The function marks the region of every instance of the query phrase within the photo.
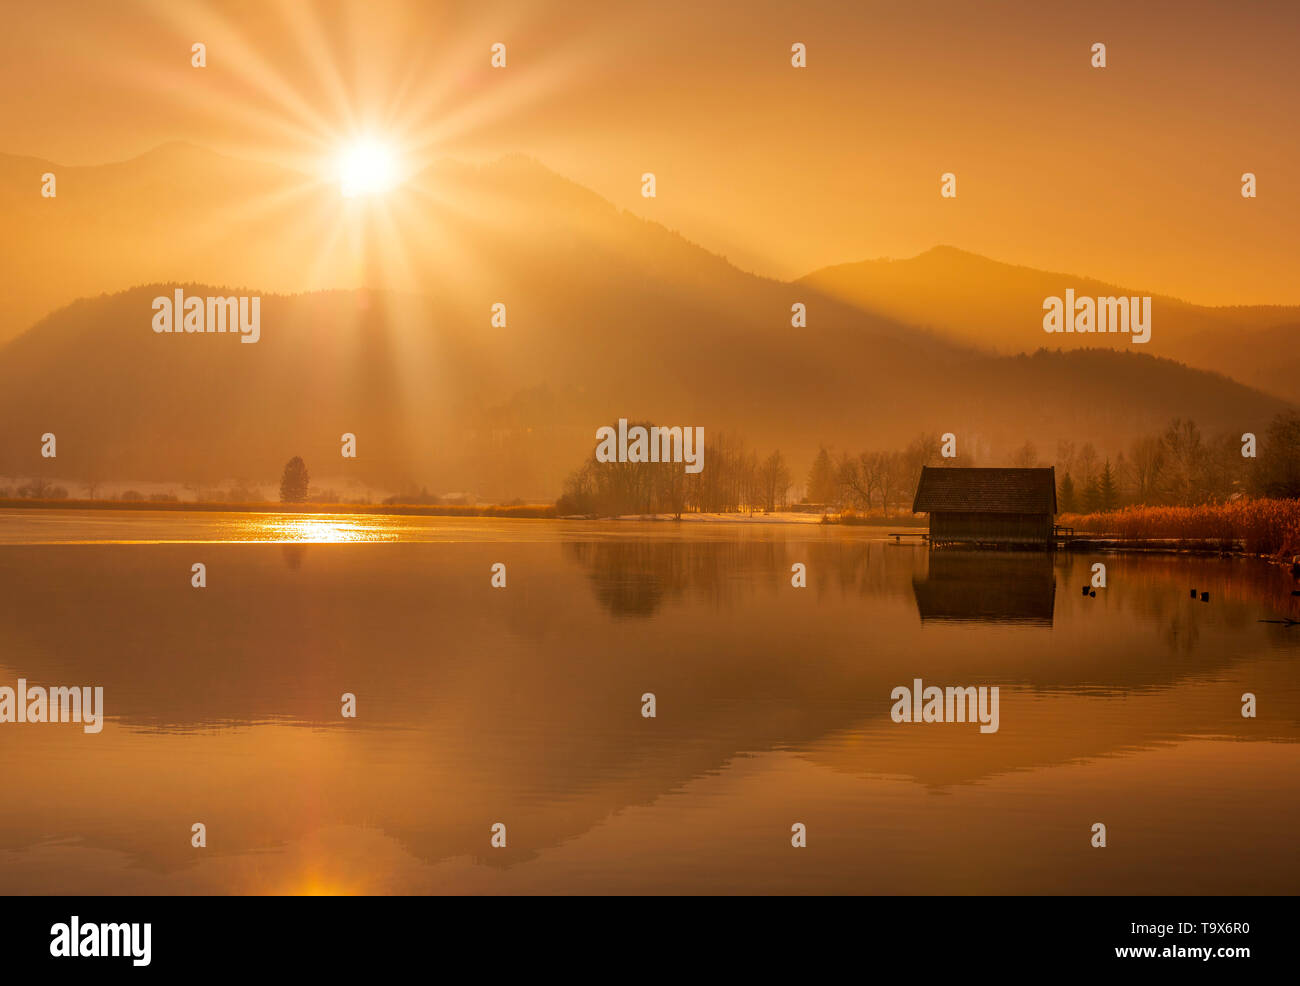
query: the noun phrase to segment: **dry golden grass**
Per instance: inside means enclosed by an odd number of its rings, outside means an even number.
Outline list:
[[[1138,506],[1102,513],[1061,515],[1057,522],[1081,532],[1111,535],[1128,539],[1179,539],[1217,542],[1227,548],[1240,541],[1248,553],[1288,556],[1300,554],[1300,500],[1282,499],[1245,498],[1231,502],[1186,507],[1164,506]]]

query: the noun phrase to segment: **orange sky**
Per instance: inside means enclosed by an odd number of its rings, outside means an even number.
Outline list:
[[[1300,302],[1294,263],[1300,201],[1299,5],[1095,2],[1067,12],[1039,2],[783,3],[770,0],[527,3],[339,2],[264,0],[207,4],[133,0],[111,5],[47,0],[9,8],[0,42],[0,71],[8,91],[0,112],[0,152],[39,156],[64,164],[94,164],[131,157],[170,139],[185,139],[223,152],[315,168],[350,129],[393,135],[409,147],[413,163],[431,156],[480,157],[519,151],[757,272],[791,278],[823,265],[879,256],[907,256],[944,242],[1004,260],[1072,272],[1211,304]],[[497,40],[508,44],[508,68],[490,71],[487,48]],[[658,199],[641,199],[638,179],[645,170],[658,174]],[[958,176],[958,199],[941,200],[938,179],[947,170]],[[808,69],[791,69],[788,50],[795,40],[808,45]],[[1108,44],[1108,68],[1091,69],[1088,50],[1095,40]],[[1259,199],[1240,197],[1240,174],[1258,174]],[[207,69],[188,64],[193,40],[209,45]]]

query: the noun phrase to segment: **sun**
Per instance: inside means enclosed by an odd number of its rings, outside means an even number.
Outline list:
[[[393,187],[397,179],[396,159],[391,147],[378,140],[366,138],[354,142],[344,147],[338,157],[338,175],[341,193],[345,197],[373,196],[381,194]]]

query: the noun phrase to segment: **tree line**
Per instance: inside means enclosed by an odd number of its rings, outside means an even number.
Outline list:
[[[597,462],[594,451],[584,464],[567,478],[555,508],[560,515],[670,514],[679,519],[687,511],[704,512],[773,511],[787,508],[793,479],[783,454],[777,449],[765,455],[747,447],[739,436],[725,433],[711,439],[704,454],[704,467],[700,473],[687,474],[681,462],[638,463],[624,462]],[[647,422],[633,422],[631,426],[651,427]]]
[[[1176,418],[1162,431],[1137,438],[1113,459],[1101,457],[1090,444],[1058,443],[1056,460],[1059,508],[1063,513],[1105,511],[1131,505],[1192,505],[1223,502],[1245,495],[1279,498],[1300,498],[1300,414],[1284,411],[1275,416],[1250,450],[1247,437],[1239,433],[1221,433],[1206,437],[1192,419]],[[1255,451],[1253,456],[1244,455],[1242,450]]]
[[[1207,438],[1191,418],[1177,418],[1159,432],[1134,438],[1127,449],[1103,456],[1091,443],[1058,442],[1054,460],[1043,461],[1032,441],[993,462],[963,452],[954,458],[941,457],[941,436],[922,432],[903,449],[837,453],[821,445],[807,474],[800,503],[829,511],[850,510],[881,514],[910,513],[922,466],[1055,466],[1061,513],[1106,511],[1129,505],[1187,505],[1222,502],[1244,495],[1300,499],[1300,412],[1281,412],[1256,439],[1255,457],[1243,455],[1244,436],[1225,432]],[[787,509],[792,503],[793,474],[779,449],[763,456],[737,436],[725,434],[711,440],[701,474],[686,474],[680,463],[598,463],[593,455],[567,479],[556,509],[564,514],[669,514],[679,517],[686,511],[721,512]]]
[[[1300,413],[1283,411],[1274,417],[1263,434],[1255,436],[1253,450],[1243,434],[1221,433],[1206,438],[1192,419],[1177,418],[1159,432],[1135,438],[1127,450],[1104,458],[1091,443],[1058,442],[1054,462],[1041,462],[1036,447],[1028,441],[1003,461],[976,461],[970,457],[940,458],[938,436],[920,436],[903,451],[877,451],[835,457],[822,447],[808,476],[808,498],[829,506],[882,511],[887,517],[892,510],[910,510],[922,465],[1005,465],[1019,467],[1055,465],[1058,490],[1058,509],[1063,513],[1107,511],[1130,505],[1190,505],[1223,502],[1244,495],[1278,498],[1300,498]]]

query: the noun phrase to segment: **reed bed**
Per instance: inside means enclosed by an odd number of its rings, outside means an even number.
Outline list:
[[[1216,543],[1228,550],[1240,542],[1248,553],[1284,557],[1300,555],[1300,499],[1241,498],[1230,502],[1192,506],[1134,506],[1106,512],[1060,515],[1058,522],[1077,531],[1129,539],[1175,539]]]

